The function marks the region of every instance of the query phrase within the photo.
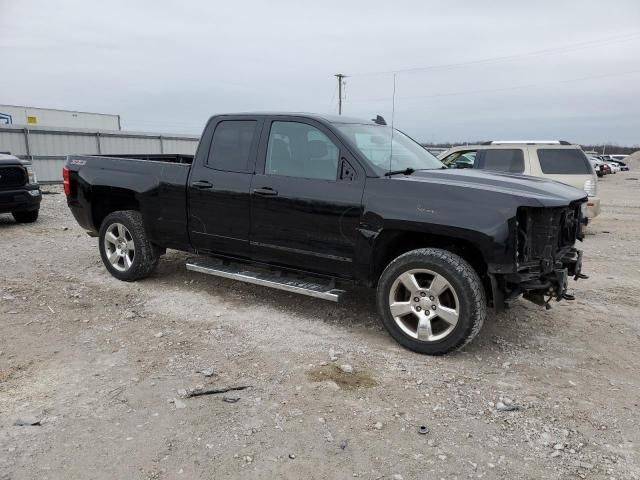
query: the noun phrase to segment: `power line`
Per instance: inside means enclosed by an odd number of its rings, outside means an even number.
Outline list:
[[[491,89],[487,89],[471,90],[428,95],[406,96],[398,97],[401,99],[422,99],[442,97],[453,96],[499,92],[513,90],[532,88],[560,83],[566,83],[611,77],[615,77],[640,73],[640,70],[631,70],[633,71],[620,72],[605,74],[565,79],[539,83]],[[350,103],[356,103],[382,101],[388,101],[389,97],[380,97],[378,98],[360,99],[355,101],[351,100]]]
[[[457,68],[467,66],[515,60],[533,56],[540,56],[579,50],[593,46],[628,40],[640,36],[640,30],[619,35],[567,45],[560,47],[538,50],[503,56],[485,58],[461,62],[412,67],[403,69],[357,73],[350,75],[352,77],[370,76],[379,75],[405,73],[417,73],[431,70]]]

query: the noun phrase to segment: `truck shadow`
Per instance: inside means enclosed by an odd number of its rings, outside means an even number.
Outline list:
[[[10,213],[6,214],[1,214],[0,212],[0,228],[6,228],[17,227],[21,225],[22,224],[17,223],[14,219]]]
[[[320,318],[326,323],[337,323],[351,327],[378,328],[382,330],[377,314],[375,303],[375,290],[365,288],[347,288],[347,293],[339,304],[307,296],[233,280],[187,271],[185,267],[186,260],[191,257],[186,254],[171,251],[163,257],[160,263],[156,277],[171,277],[176,279],[176,283],[183,285],[188,289],[190,284],[205,289],[213,295],[224,298],[225,303],[242,308],[247,308],[251,303],[262,307],[266,306],[290,314],[316,319]]]
[[[376,308],[375,289],[351,287],[341,303],[334,303],[306,296],[218,277],[195,273],[186,270],[185,263],[192,255],[170,250],[162,259],[155,275],[148,281],[167,280],[186,290],[204,290],[212,295],[212,304],[222,297],[227,305],[233,308],[245,309],[253,306],[268,307],[288,315],[299,316],[314,321],[321,321],[327,324],[356,329],[387,339],[390,345],[396,345],[382,325]],[[476,339],[463,350],[467,353],[479,355],[502,345],[520,345],[526,330],[534,328],[528,323],[531,317],[537,316],[538,311],[517,302],[510,310],[496,315],[490,310],[486,322]],[[531,346],[535,345],[535,340],[530,339]]]

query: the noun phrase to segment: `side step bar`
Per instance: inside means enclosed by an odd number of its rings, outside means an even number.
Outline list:
[[[278,273],[249,270],[246,265],[238,264],[225,264],[219,262],[197,259],[199,260],[191,260],[186,263],[187,270],[189,270],[258,285],[301,294],[334,302],[338,302],[346,292],[343,290],[337,289],[330,285],[312,282],[279,275]]]

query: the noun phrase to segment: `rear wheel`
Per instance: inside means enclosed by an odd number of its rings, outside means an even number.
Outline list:
[[[117,211],[108,215],[102,223],[99,234],[99,246],[101,257],[105,266],[112,276],[124,281],[134,281],[149,276],[155,269],[159,260],[159,249],[152,244],[147,237],[143,224],[141,214],[136,211]]]
[[[39,214],[39,210],[33,210],[29,211],[20,211],[12,212],[12,215],[17,223],[31,223],[35,222],[38,218]]]
[[[487,315],[486,299],[483,286],[477,272],[462,258],[445,250],[430,248],[424,248],[405,253],[389,264],[380,278],[377,291],[378,308],[385,327],[400,344],[416,352],[434,355],[441,355],[462,348],[477,335]]]

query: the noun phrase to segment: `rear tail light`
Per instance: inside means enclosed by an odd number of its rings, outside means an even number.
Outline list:
[[[596,196],[597,192],[597,186],[596,180],[592,179],[591,179],[584,181],[584,186],[583,188],[587,195],[591,197]]]
[[[67,167],[63,167],[63,184],[64,192],[66,196],[69,196],[71,192],[70,186],[69,175],[69,170]]]

